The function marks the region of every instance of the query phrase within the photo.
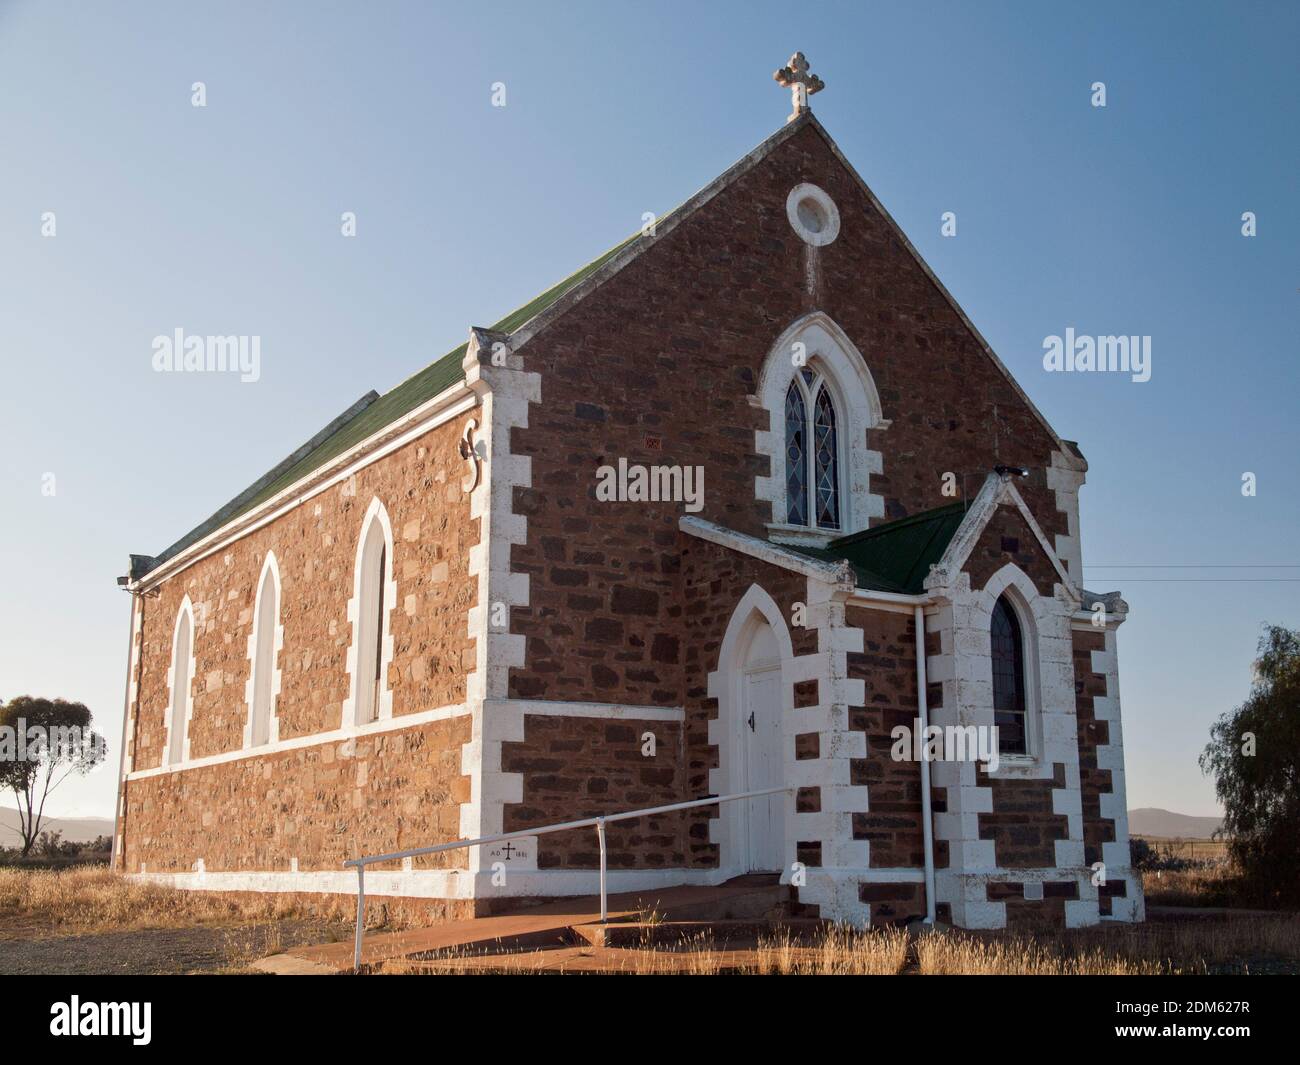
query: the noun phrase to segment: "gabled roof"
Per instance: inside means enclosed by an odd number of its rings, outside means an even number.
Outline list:
[[[923,583],[932,565],[941,559],[966,514],[966,503],[959,502],[900,519],[831,541],[825,548],[793,547],[798,552],[825,561],[846,561],[853,567],[859,588],[905,594],[923,594]]]
[[[371,392],[296,451],[162,553],[133,568],[132,577],[139,577],[230,521],[251,510],[455,384],[463,375],[462,362],[468,345],[462,344],[381,396]],[[489,330],[510,334],[541,313],[630,245],[636,244],[643,234],[638,232],[494,324]]]
[[[979,492],[966,506],[966,512],[958,528],[953,532],[948,545],[925,581],[925,588],[931,589],[951,583],[965,566],[983,531],[999,507],[1005,505],[1013,507],[1019,514],[1056,572],[1061,584],[1073,598],[1079,599],[1079,589],[1013,482],[1010,473],[990,472]]]
[[[510,335],[513,348],[524,344],[616,273],[804,127],[811,124],[907,250],[1054,441],[1066,452],[1065,445],[890,215],[810,110],[804,112],[781,128],[674,211],[658,219],[652,235],[639,231],[490,327],[488,331]],[[301,448],[156,557],[134,556],[131,576],[136,579],[265,502],[455,384],[463,376],[464,343],[367,405],[357,404]]]

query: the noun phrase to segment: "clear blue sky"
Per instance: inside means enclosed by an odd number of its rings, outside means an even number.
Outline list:
[[[127,647],[128,598],[113,585],[130,552],[157,553],[373,386],[383,391],[641,226],[641,213],[676,206],[781,125],[790,101],[770,75],[797,47],[828,84],[813,105],[827,128],[1061,435],[1079,441],[1092,467],[1082,501],[1085,558],[1095,563],[1300,563],[1299,370],[1297,4],[1204,4],[775,3],[276,4],[7,3],[0,5],[0,335],[5,588],[0,616],[0,698],[27,692],[85,700],[113,742],[112,767],[56,793],[56,813],[111,812]],[[1133,614],[1119,634],[1130,805],[1213,813],[1213,790],[1194,764],[1212,719],[1244,697],[1261,622],[1300,626],[1300,564],[1288,569],[1087,569],[1089,588],[1122,588]],[[258,383],[151,371],[151,339],[180,327],[191,333],[260,335],[263,373]],[[1087,334],[1150,334],[1153,380],[1044,373],[1042,339],[1070,327]],[[341,212],[357,212],[358,237],[340,237]],[[1090,107],[1090,84],[1106,82],[1108,107]],[[958,213],[958,236],[940,237],[943,211]],[[1257,212],[1259,236],[1242,238],[1240,215]],[[191,107],[192,82],[206,82],[208,107]],[[1242,472],[1258,474],[1258,496],[1240,495]],[[505,83],[507,107],[490,106],[490,85]],[[40,236],[45,211],[56,213],[57,237]],[[56,495],[42,496],[43,474],[56,474]]]

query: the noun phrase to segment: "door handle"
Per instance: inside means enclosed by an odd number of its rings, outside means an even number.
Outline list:
[[[749,727],[752,733],[755,731],[755,716],[752,710],[747,721]]]

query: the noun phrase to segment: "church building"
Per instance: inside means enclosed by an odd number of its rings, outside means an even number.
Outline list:
[[[760,795],[608,824],[609,891],[720,884],[747,873],[777,874],[805,912],[864,926],[927,918],[975,929],[1143,919],[1141,880],[1130,867],[1117,657],[1122,598],[1083,590],[1078,496],[1088,467],[1078,445],[1057,435],[808,108],[822,84],[799,53],[775,76],[795,100],[786,124],[686,203],[384,394],[369,393],[229,503],[157,556],[131,555],[132,633],[113,866],[128,876],[205,890],[354,893],[357,879],[345,860],[700,799]],[[367,897],[417,898],[450,917],[483,914],[542,897],[590,895],[599,888],[596,834],[580,829],[371,866]]]

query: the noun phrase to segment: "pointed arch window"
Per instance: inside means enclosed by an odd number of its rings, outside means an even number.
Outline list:
[[[991,620],[991,643],[994,722],[998,729],[999,754],[1027,754],[1025,649],[1022,628],[1014,609],[1003,595],[995,602]]]
[[[817,393],[814,424],[814,460],[815,512],[818,528],[839,529],[838,450],[835,409],[828,390],[823,383]]]
[[[387,515],[376,499],[363,530],[363,539],[358,553],[354,636],[356,671],[353,678],[354,708],[354,724],[365,724],[381,718],[387,687],[386,673],[389,655],[386,640],[386,617],[390,607],[391,563]]]
[[[278,581],[278,571],[273,554],[268,556],[257,595],[253,638],[252,675],[248,745],[253,746],[265,745],[272,740],[272,722],[277,685],[276,674],[277,635],[279,628],[280,591]]]
[[[189,716],[191,692],[193,643],[193,618],[188,597],[182,604],[178,613],[173,635],[170,704],[167,726],[167,745],[164,764],[173,765],[182,763],[185,753],[185,734]]]
[[[787,523],[835,531],[841,529],[840,443],[835,400],[826,378],[818,371],[805,367],[792,380],[786,394],[785,410]],[[809,432],[809,409],[813,412]]]
[[[807,413],[803,394],[797,382],[792,381],[786,396],[785,408],[787,521],[794,525],[808,525],[807,488],[808,449],[807,444]]]

